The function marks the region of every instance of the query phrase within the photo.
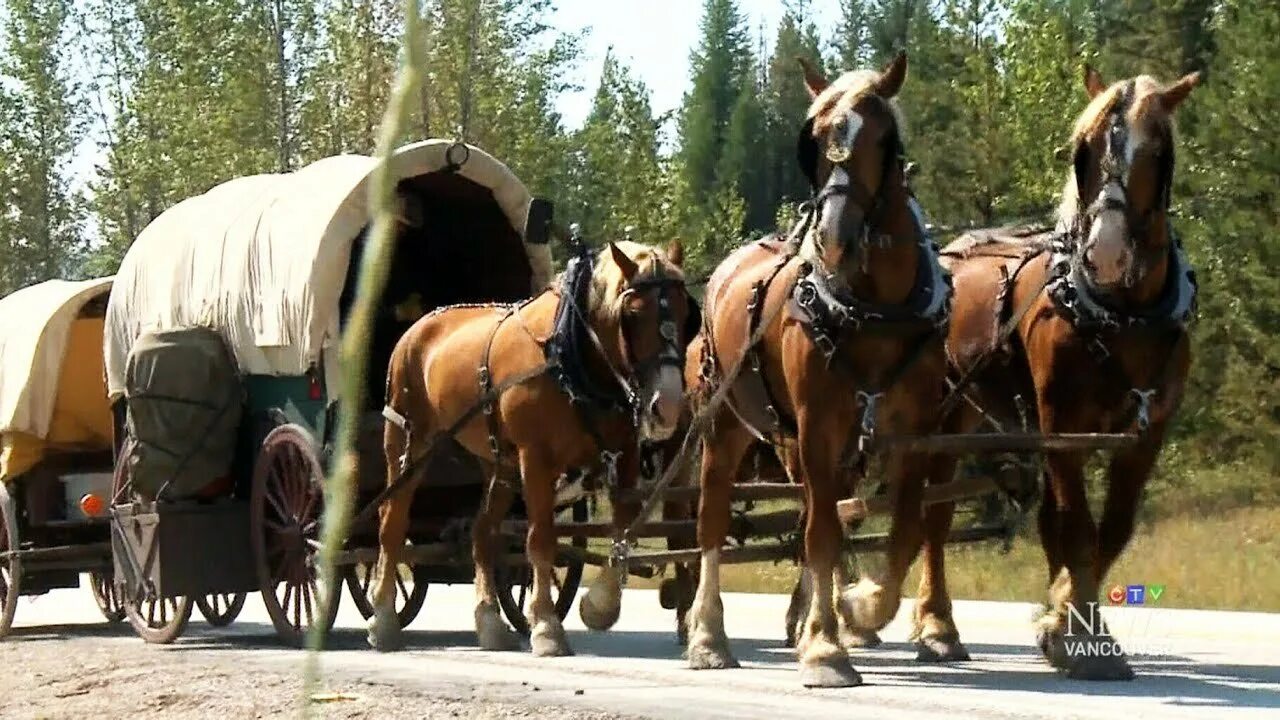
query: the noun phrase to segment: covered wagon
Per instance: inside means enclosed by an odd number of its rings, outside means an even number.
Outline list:
[[[115,468],[124,499],[113,509],[116,568],[124,595],[136,602],[160,603],[169,609],[140,634],[152,641],[170,641],[180,633],[193,597],[259,590],[280,638],[299,643],[311,625],[333,623],[333,614],[320,618],[320,589],[314,559],[342,368],[338,351],[371,221],[368,196],[374,158],[344,154],[317,161],[294,172],[237,178],[171,207],[144,230],[123,260],[106,314],[105,367],[121,448]],[[361,440],[360,499],[367,504],[386,484],[381,418],[387,362],[398,338],[421,315],[448,304],[522,300],[547,285],[553,275],[548,239],[552,206],[534,197],[504,164],[475,146],[431,139],[400,148],[389,161],[397,183],[396,255],[372,335],[364,409],[367,429]],[[442,447],[434,459],[433,483],[418,491],[411,542],[424,548],[403,571],[398,610],[405,625],[420,610],[428,581],[470,581],[469,541],[463,528],[483,494],[480,470],[453,447]],[[373,612],[364,594],[377,549],[373,524],[354,527],[340,570],[361,612]],[[515,578],[507,596],[514,598],[522,581]]]
[[[122,612],[112,593],[107,521],[112,468],[112,427],[103,374],[102,346],[105,308],[112,285],[112,277],[78,282],[52,280],[27,287],[0,299],[0,559],[0,637],[9,632],[20,596],[79,586],[81,573],[90,572],[95,595],[109,620],[121,620]]]

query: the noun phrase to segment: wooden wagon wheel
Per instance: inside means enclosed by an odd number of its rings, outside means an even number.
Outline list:
[[[424,605],[429,584],[427,574],[419,568],[407,563],[402,563],[397,566],[398,572],[396,580],[396,614],[402,629],[407,627],[417,616]],[[374,565],[370,563],[359,563],[347,570],[345,574],[347,585],[353,601],[363,618],[367,620],[373,616],[374,608],[369,592],[374,573]]]
[[[279,638],[289,644],[301,647],[310,628],[320,624],[327,632],[334,622],[342,593],[335,592],[327,617],[321,617],[321,579],[317,572],[319,523],[323,504],[322,473],[315,445],[309,432],[294,423],[275,427],[264,439],[255,465],[251,497],[251,530],[257,574],[264,603]]]
[[[135,631],[148,644],[169,644],[182,635],[190,619],[192,608],[191,598],[183,596],[168,598],[146,598],[136,602],[127,600],[123,603],[124,611],[128,620]]]
[[[119,623],[126,618],[122,594],[116,585],[111,572],[92,572],[90,576],[90,588],[99,609],[108,623]]]
[[[196,597],[195,602],[196,606],[207,623],[214,627],[224,627],[230,624],[238,617],[246,601],[246,593],[215,593],[206,596]]]
[[[496,567],[497,597],[503,613],[516,631],[526,637],[531,633],[525,613],[525,606],[532,588],[532,572],[528,564],[512,565],[498,563]],[[571,560],[562,566],[558,565],[553,572],[555,609],[560,620],[566,618],[576,597],[583,576],[584,564],[582,560]],[[586,522],[589,516],[588,498],[582,498],[569,508],[573,522]],[[587,537],[575,537],[570,541],[573,547],[583,549],[587,547]]]
[[[192,599],[184,596],[167,598],[147,597],[132,598],[124,587],[116,584],[112,592],[118,599],[125,616],[137,635],[150,644],[169,644],[182,635],[189,621],[192,610]],[[127,437],[113,472],[113,505],[125,504],[131,501],[131,490],[128,469],[128,448],[131,441]]]
[[[22,576],[21,561],[15,553],[6,561],[0,561],[0,638],[7,636],[11,629],[20,595],[20,584]],[[20,547],[18,534],[16,506],[6,487],[0,482],[0,553],[16,550]]]

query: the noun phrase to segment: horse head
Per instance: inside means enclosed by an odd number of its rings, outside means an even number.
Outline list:
[[[635,391],[640,433],[643,439],[658,441],[670,438],[679,423],[684,401],[684,366],[685,348],[701,326],[696,302],[688,294],[682,269],[683,249],[677,241],[666,251],[636,242],[622,241],[610,244],[599,253],[592,279],[590,313],[616,372]]]
[[[1170,237],[1167,214],[1170,200],[1174,166],[1173,114],[1199,82],[1199,73],[1190,73],[1168,87],[1146,74],[1106,85],[1096,70],[1086,65],[1083,82],[1091,101],[1076,121],[1072,135],[1073,165],[1065,184],[1059,222],[1078,233],[1084,244],[1081,251],[1092,281],[1104,289],[1135,287],[1168,257]],[[1162,278],[1154,278],[1155,284],[1162,284]]]
[[[905,53],[897,56],[882,71],[862,70],[847,72],[831,83],[811,65],[801,58],[807,88],[812,99],[807,120],[798,138],[797,157],[815,195],[816,222],[804,245],[809,259],[819,261],[833,274],[848,262],[866,254],[871,241],[883,241],[896,233],[887,225],[894,210],[905,211],[908,197],[902,159],[902,116],[894,100],[906,79],[907,61]]]

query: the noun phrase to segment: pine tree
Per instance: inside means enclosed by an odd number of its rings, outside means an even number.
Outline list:
[[[1194,136],[1182,133],[1175,198],[1181,217],[1176,225],[1200,275],[1200,317],[1213,320],[1196,325],[1193,345],[1196,356],[1183,424],[1187,441],[1214,464],[1245,458],[1261,463],[1273,473],[1280,469],[1280,455],[1273,440],[1280,429],[1280,319],[1275,298],[1280,297],[1280,281],[1273,270],[1280,265],[1280,182],[1280,144],[1271,130],[1280,94],[1280,6],[1233,0],[1223,4],[1215,35],[1219,47],[1210,84],[1195,92],[1186,105],[1197,107],[1201,121]]]
[[[789,205],[805,199],[811,194],[808,182],[797,163],[796,154],[797,138],[806,118],[810,98],[803,82],[803,73],[797,59],[803,57],[821,69],[824,65],[820,51],[820,40],[815,26],[809,18],[808,3],[790,5],[782,18],[768,67],[768,78],[766,92],[768,130],[767,135],[768,149],[759,160],[768,163],[771,187],[775,196],[768,209],[768,219],[776,219],[778,204]],[[855,67],[846,67],[839,70],[851,70]]]
[[[79,88],[71,78],[69,66],[71,4],[66,0],[7,0],[0,57],[0,88],[11,87],[0,92],[0,157],[4,158],[4,169],[0,171],[0,197],[4,202],[0,223],[0,291],[5,292],[30,283],[73,273],[84,245],[81,229],[82,201],[70,185],[68,166],[83,132],[83,117],[76,111],[80,105]]]
[[[750,46],[745,23],[735,0],[705,0],[700,24],[701,40],[691,56],[692,88],[684,99],[679,122],[680,150],[686,185],[695,203],[710,208],[706,202],[723,184],[717,176],[733,111],[738,102],[744,86],[751,80]]]
[[[840,0],[840,22],[833,44],[836,53],[835,62],[839,69],[845,71],[864,67],[870,64],[871,58],[870,32],[871,24],[871,14],[868,0]]]

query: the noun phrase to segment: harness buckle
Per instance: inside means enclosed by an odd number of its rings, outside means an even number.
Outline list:
[[[609,557],[609,566],[615,568],[621,568],[619,580],[620,587],[626,588],[629,575],[629,559],[631,552],[630,542],[625,538],[620,538],[613,541],[611,545]]]
[[[1145,432],[1149,429],[1150,423],[1150,410],[1151,398],[1157,393],[1157,389],[1151,389],[1141,390],[1133,387],[1129,392],[1136,397],[1138,402],[1138,407],[1136,417],[1136,422],[1140,432]]]
[[[600,454],[600,461],[604,468],[604,474],[605,486],[611,497],[615,495],[617,490],[618,480],[617,463],[621,456],[621,451],[602,450]]]
[[[883,392],[870,393],[862,391],[856,391],[856,399],[864,405],[860,425],[862,436],[868,439],[874,437],[879,400],[884,396]]]
[[[833,341],[824,333],[815,332],[813,336],[813,342],[824,355],[825,357],[830,358],[835,354],[836,347]]]

